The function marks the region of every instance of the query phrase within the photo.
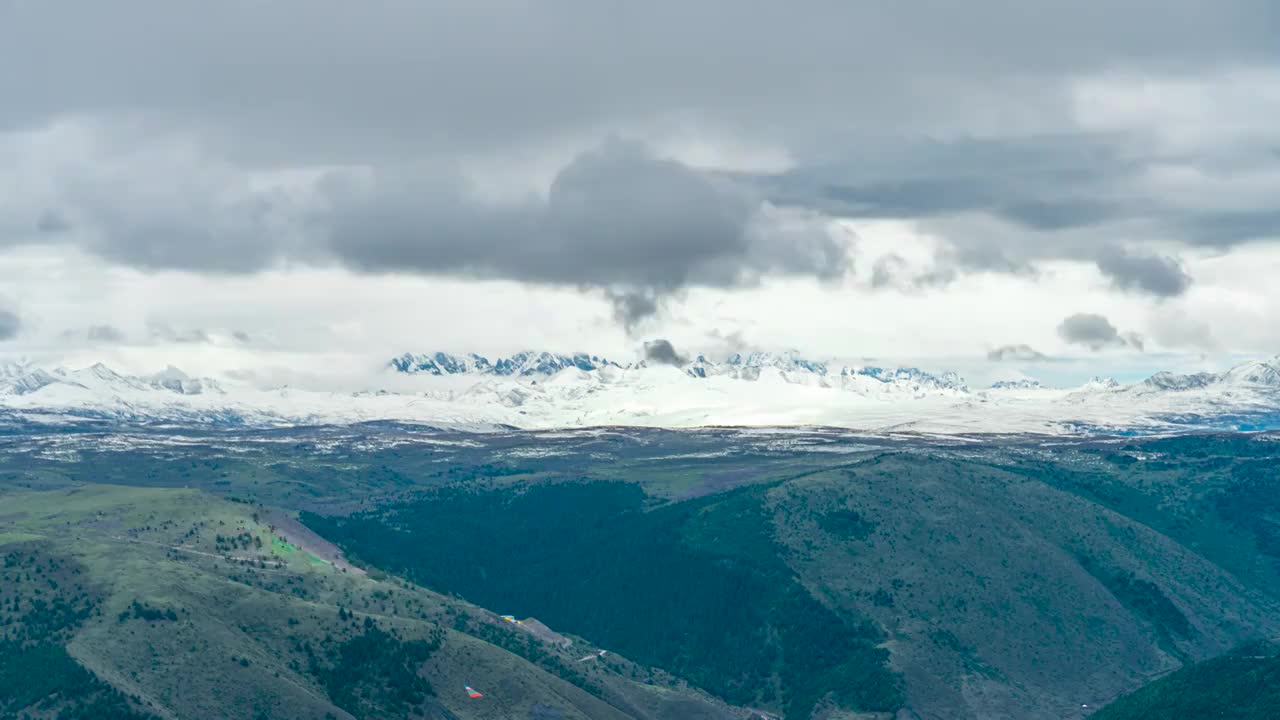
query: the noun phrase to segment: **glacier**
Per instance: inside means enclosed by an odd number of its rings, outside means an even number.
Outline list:
[[[0,427],[86,423],[179,424],[264,427],[342,424],[387,421],[478,431],[512,428],[545,430],[608,426],[684,427],[836,427],[874,434],[919,433],[957,436],[990,434],[1039,433],[1054,435],[1160,433],[1211,430],[1268,430],[1280,427],[1280,357],[1249,362],[1220,373],[1177,374],[1162,372],[1130,385],[1099,377],[1077,388],[1050,388],[1029,380],[999,382],[987,388],[972,388],[955,372],[934,373],[911,367],[852,366],[809,360],[797,353],[741,353],[714,360],[701,354],[677,365],[643,361],[625,364],[587,353],[523,352],[501,358],[437,352],[403,354],[390,359],[373,385],[340,392],[254,386],[243,381],[191,377],[173,366],[151,375],[124,375],[100,363],[79,369],[0,363]]]

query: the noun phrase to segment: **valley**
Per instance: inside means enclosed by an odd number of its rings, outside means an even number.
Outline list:
[[[1085,439],[877,437],[838,431],[600,429],[543,433],[462,433],[386,423],[361,426],[226,431],[127,429],[0,437],[0,542],[7,551],[75,566],[95,608],[51,641],[140,717],[592,718],[841,718],[1080,718],[1149,682],[1251,642],[1280,636],[1280,545],[1273,534],[1280,445],[1267,433]],[[0,598],[27,592],[7,581]]]

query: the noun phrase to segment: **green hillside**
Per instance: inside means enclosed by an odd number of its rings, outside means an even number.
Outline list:
[[[781,703],[788,718],[808,718],[815,704],[828,694],[841,705],[862,710],[893,711],[902,704],[898,680],[885,666],[889,653],[876,646],[884,639],[877,629],[855,616],[838,614],[809,595],[785,563],[762,504],[766,486],[643,511],[644,494],[638,486],[603,482],[533,486],[521,492],[449,490],[341,520],[306,514],[305,523],[381,568],[406,574],[425,585],[454,591],[480,604],[534,616],[592,638],[639,661],[667,669],[735,704]]]
[[[668,680],[648,685],[656,676],[622,659],[579,665],[577,649],[548,646],[477,608],[396,580],[337,566],[279,534],[258,507],[219,500],[195,491],[91,485],[68,490],[7,493],[0,553],[5,565],[0,580],[0,718],[100,719],[201,718],[501,718],[524,717],[676,720],[682,707],[725,720],[747,716]],[[481,689],[484,701],[469,699],[465,687]]]
[[[754,715],[823,720],[922,718],[1053,720],[1088,717],[1100,705],[1257,638],[1280,636],[1280,546],[1275,541],[1280,444],[1265,436],[1228,435],[1045,444],[1030,438],[967,443],[855,438],[829,434],[605,430],[577,433],[474,435],[382,425],[372,427],[117,436],[58,434],[0,438],[0,554],[15,563],[0,580],[0,637],[6,646],[0,717],[285,718],[747,720]]]
[[[1272,720],[1280,717],[1280,659],[1274,646],[1264,644],[1247,646],[1221,657],[1195,664],[1154,682],[1104,708],[1093,716],[1093,720],[1206,720],[1210,718],[1230,718],[1234,720]]]

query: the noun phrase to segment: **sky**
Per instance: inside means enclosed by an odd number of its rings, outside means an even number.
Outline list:
[[[676,356],[793,349],[816,358],[957,368],[974,377],[1059,379],[1223,367],[1242,358],[1280,353],[1280,111],[1280,5],[1266,0],[1118,0],[1106,4],[1044,0],[800,0],[790,3],[569,0],[306,1],[0,0],[0,352],[7,357],[154,371],[172,363],[192,373],[245,377],[264,384],[362,376],[403,351],[585,351],[631,361],[656,340]]]

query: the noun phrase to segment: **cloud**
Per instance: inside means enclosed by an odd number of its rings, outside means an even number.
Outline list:
[[[1026,0],[1013,9],[999,0],[966,3],[963,10],[931,4],[806,0],[802,13],[780,6],[704,0],[695,13],[677,0],[655,0],[620,21],[617,15],[578,0],[551,0],[533,5],[483,2],[387,3],[352,11],[335,7],[316,13],[304,0],[204,4],[122,0],[106,8],[79,10],[74,25],[58,3],[8,3],[0,30],[0,65],[39,61],[44,82],[34,85],[19,78],[0,78],[0,126],[85,108],[154,109],[171,118],[203,118],[252,152],[276,158],[323,152],[330,157],[371,150],[389,156],[406,149],[493,148],[579,128],[605,127],[679,112],[822,140],[847,127],[865,131],[896,121],[910,134],[934,128],[941,118],[961,114],[973,124],[1035,120],[1033,105],[1009,94],[1040,96],[1058,80],[1118,67],[1140,69],[1267,62],[1273,53],[1277,11],[1264,0],[1211,4],[1205,0],[1128,0],[1108,7],[1106,22],[1069,0]],[[848,43],[847,28],[859,28],[859,43]]]
[[[1084,346],[1096,351],[1109,347],[1129,347],[1142,351],[1144,347],[1144,341],[1141,335],[1131,332],[1120,332],[1105,316],[1089,313],[1077,313],[1064,319],[1057,329],[1059,336],[1067,342]]]
[[[40,214],[36,223],[36,231],[43,234],[56,234],[69,231],[71,227],[66,218],[56,211],[49,210]]]
[[[111,325],[91,325],[85,332],[87,339],[93,342],[112,343],[120,343],[124,341],[126,337],[123,331]]]
[[[903,257],[895,253],[890,253],[878,258],[873,265],[869,283],[872,289],[894,288],[906,291],[916,291],[924,289],[945,287],[955,281],[959,275],[954,255],[939,253],[927,267],[914,267]]]
[[[894,286],[897,281],[907,270],[907,261],[895,252],[879,257],[874,263],[870,280],[871,287],[878,289]]]
[[[103,324],[96,324],[84,328],[68,329],[63,331],[60,336],[63,341],[71,341],[88,342],[94,344],[121,344],[127,340],[127,334],[113,325]]]
[[[939,142],[891,138],[850,158],[837,157],[819,164],[802,164],[786,172],[757,178],[755,182],[776,202],[816,208],[832,214],[858,218],[914,220],[950,247],[938,260],[954,272],[1026,273],[1038,259],[1066,259],[1097,264],[1124,289],[1161,296],[1181,294],[1191,283],[1174,258],[1118,250],[1110,238],[1119,236],[1143,242],[1228,248],[1245,242],[1280,239],[1280,215],[1270,205],[1280,189],[1280,161],[1269,149],[1280,140],[1280,131],[1253,131],[1240,138],[1229,125],[1204,129],[1208,136],[1219,132],[1224,144],[1184,149],[1175,161],[1150,138],[1161,126],[1154,119],[1150,127],[1096,128],[1069,127],[1050,133],[976,139],[961,137]],[[1257,93],[1277,100],[1260,99],[1251,111],[1241,102],[1240,113],[1256,114],[1273,107],[1280,112],[1280,74],[1257,79]],[[1215,78],[1198,79],[1197,89],[1212,95]],[[1146,87],[1134,80],[1129,94],[1141,95]],[[895,285],[881,272],[881,286]]]
[[[832,213],[867,218],[930,218],[977,212],[993,215],[1031,231],[1050,231],[1098,225],[1124,213],[1125,208],[1106,198],[1114,174],[1133,172],[1132,162],[1122,154],[1117,137],[1076,132],[1009,138],[974,139],[961,137],[945,141],[891,140],[851,158],[838,158],[819,165],[802,166],[758,181],[779,201],[815,206]]]
[[[22,322],[20,317],[13,311],[5,309],[0,309],[0,341],[5,341],[13,339],[18,335],[22,328]]]
[[[431,275],[506,280],[605,292],[626,328],[657,312],[663,299],[691,287],[733,288],[751,286],[770,276],[809,276],[825,282],[843,277],[849,269],[849,239],[828,231],[824,215],[773,207],[742,184],[659,155],[646,144],[612,137],[574,156],[554,173],[545,194],[498,200],[482,195],[460,169],[448,163],[341,167],[286,174],[240,171],[191,138],[162,136],[153,140],[112,126],[70,123],[47,128],[12,149],[23,158],[34,147],[54,146],[67,157],[50,171],[61,194],[32,201],[57,202],[73,230],[10,237],[9,242],[74,244],[93,254],[139,269],[245,274],[292,265],[341,265],[359,272]],[[29,182],[15,183],[14,190],[51,184],[37,171]],[[30,163],[52,162],[39,153]],[[0,199],[0,221],[6,209]]]
[[[155,275],[174,270],[222,276],[341,267],[369,274],[504,280],[604,297],[630,332],[691,290],[749,288],[780,276],[840,281],[848,271],[848,247],[821,228],[826,216],[905,219],[938,240],[932,261],[903,266],[888,258],[869,269],[871,286],[952,292],[966,273],[1028,274],[1048,259],[1096,265],[1115,286],[1142,298],[1184,295],[1191,278],[1176,264],[1185,244],[1235,251],[1244,243],[1280,238],[1274,199],[1280,191],[1280,131],[1266,121],[1280,110],[1280,74],[1273,61],[1280,9],[1266,0],[1124,0],[1099,13],[1069,0],[978,0],[964,5],[807,0],[801,9],[721,0],[647,2],[625,18],[582,1],[391,3],[316,11],[301,0],[260,3],[193,3],[122,0],[74,11],[57,2],[0,3],[0,65],[40,67],[41,83],[14,72],[0,76],[0,245],[60,245]],[[1156,257],[1108,249],[1119,238],[1132,247],[1171,246]]]
[[[659,300],[653,292],[637,291],[606,291],[606,297],[612,305],[614,319],[629,332],[633,331],[638,323],[656,314],[659,308]]]
[[[1122,290],[1143,292],[1159,297],[1170,297],[1183,294],[1191,285],[1192,279],[1176,259],[1164,256],[1136,254],[1122,248],[1108,247],[1103,249],[1097,260],[1097,266],[1102,273],[1110,278],[1114,286]]]
[[[987,356],[988,360],[998,362],[1008,361],[1027,362],[1036,362],[1046,360],[1047,356],[1026,344],[1011,344],[998,347],[988,351]]]
[[[207,343],[211,341],[211,337],[205,330],[198,328],[191,328],[178,330],[166,323],[157,321],[149,321],[148,326],[148,332],[152,340],[161,342],[176,343]]]
[[[640,289],[661,293],[689,285],[728,287],[749,283],[762,274],[773,273],[839,277],[847,260],[843,243],[830,234],[790,232],[776,225],[753,198],[728,183],[674,161],[659,158],[643,145],[613,139],[577,157],[556,174],[545,200],[532,199],[522,204],[494,206],[470,197],[460,178],[444,175],[382,174],[365,183],[350,177],[334,177],[327,185],[327,208],[318,216],[319,227],[329,232],[328,251],[346,265],[363,271],[445,273],[605,288]]]
[[[711,342],[710,344],[717,354],[726,356],[734,354],[739,354],[757,350],[756,345],[748,340],[741,329],[725,332],[713,327],[707,334]]]
[[[469,195],[461,180],[444,175],[376,175],[370,179],[340,175],[326,182],[326,208],[316,217],[316,226],[327,233],[326,253],[358,271],[461,275],[605,290],[620,321],[629,328],[658,310],[661,298],[693,286],[728,288],[752,285],[765,275],[809,276],[825,280],[843,277],[849,266],[846,241],[824,230],[761,206],[760,201],[731,183],[659,156],[643,145],[613,139],[578,156],[556,174],[545,200],[533,199],[514,205],[489,205]]]
[[[1201,311],[1210,309],[1183,303],[1158,307],[1151,315],[1148,326],[1154,338],[1162,347],[1188,349],[1205,352],[1219,350],[1219,343],[1214,334],[1215,326],[1202,317],[1197,317]]]
[[[657,363],[678,366],[684,365],[688,359],[677,353],[672,344],[664,339],[656,339],[644,343],[645,360]]]

